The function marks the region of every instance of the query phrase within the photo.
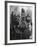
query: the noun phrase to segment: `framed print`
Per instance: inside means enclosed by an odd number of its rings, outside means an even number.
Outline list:
[[[36,43],[36,3],[28,2],[21,2],[9,1],[5,1],[5,45],[20,44],[21,44],[25,43],[23,44],[30,43]]]

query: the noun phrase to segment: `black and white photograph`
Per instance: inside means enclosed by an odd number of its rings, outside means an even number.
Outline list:
[[[31,3],[23,2],[18,3],[20,2],[6,2],[6,7],[5,5],[6,12],[5,10],[6,18],[7,23],[6,21],[7,24],[6,27],[7,32],[6,30],[6,36],[4,37],[7,37],[6,41],[8,44],[13,43],[11,44],[15,44],[18,43],[16,44],[21,43],[35,43],[35,36],[36,38],[35,33],[36,32],[35,25],[36,25],[35,22],[36,24],[35,17],[36,17],[35,10],[36,10],[35,7],[35,3]]]
[[[17,40],[22,39],[32,39],[32,11],[31,10],[33,9],[29,9],[32,7],[25,7],[27,6],[24,7],[20,6],[22,7],[18,6],[10,6],[10,40],[15,40],[19,39]]]

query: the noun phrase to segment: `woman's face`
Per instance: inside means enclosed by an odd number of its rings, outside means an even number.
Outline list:
[[[29,16],[26,17],[26,22],[29,23],[30,23],[31,19],[31,17]]]

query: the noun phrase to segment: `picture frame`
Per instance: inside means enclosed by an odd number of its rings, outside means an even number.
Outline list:
[[[5,1],[5,45],[9,45],[20,44],[27,44],[36,43],[36,3],[32,2],[26,2],[14,1]],[[24,40],[22,35],[22,38],[16,39],[14,39],[15,37],[11,39],[10,38],[10,30],[11,32],[10,25],[11,21],[10,18],[11,16],[9,15],[13,12],[12,11],[15,11],[12,9],[16,9],[14,8],[18,6],[20,10],[21,8],[22,10],[22,8],[28,10],[26,9],[30,10],[28,8],[29,6],[32,11],[32,13],[30,12],[32,15],[32,26],[33,24],[32,28],[33,32],[32,30],[32,38],[30,39],[25,39],[24,37]],[[19,11],[18,13],[20,14]],[[23,7],[21,7],[21,6],[22,6]],[[11,7],[11,10],[10,9]],[[17,13],[16,12],[16,14],[17,14]],[[27,14],[27,13],[26,12],[26,14]],[[35,21],[34,22],[34,20],[35,20]],[[21,23],[21,22],[20,21],[20,23]],[[14,35],[13,34],[13,36],[14,36]],[[12,36],[11,35],[11,37],[12,37]],[[20,35],[20,37],[21,37],[21,36]]]

